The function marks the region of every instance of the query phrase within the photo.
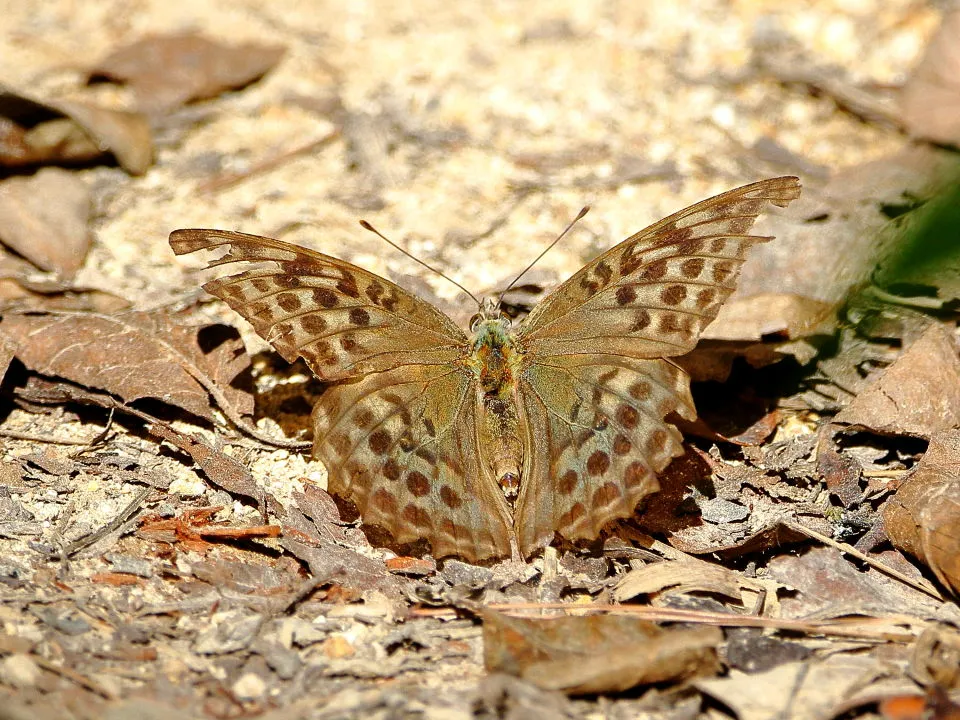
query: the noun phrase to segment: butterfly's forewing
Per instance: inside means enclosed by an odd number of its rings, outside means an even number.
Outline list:
[[[374,374],[330,387],[314,410],[315,453],[326,460],[332,490],[354,501],[361,510],[364,522],[384,526],[399,543],[427,537],[436,556],[457,555],[470,560],[509,554],[511,513],[477,447],[476,384],[471,373],[458,366],[414,365]]]
[[[516,530],[525,555],[548,542],[555,529],[570,539],[593,537],[607,521],[630,515],[640,498],[658,488],[655,475],[680,453],[680,433],[663,419],[672,412],[689,419],[695,418],[687,375],[663,358],[688,352],[734,288],[749,246],[770,239],[748,234],[754,220],[769,202],[782,207],[800,195],[798,178],[781,177],[744,186],[691,206],[630,237],[584,267],[533,310],[517,335],[528,364],[519,382],[519,396],[527,434],[521,490],[516,507]]]
[[[467,351],[467,337],[447,316],[389,281],[336,258],[276,240],[226,231],[193,229],[174,231],[169,241],[177,254],[228,246],[230,251],[210,266],[243,261],[258,264],[241,273],[207,282],[204,289],[227,302],[289,361],[301,356],[321,379],[335,381],[314,408],[314,454],[328,466],[330,491],[355,501],[366,522],[383,526],[400,542],[426,537],[437,556],[455,554],[471,560],[510,553],[510,512],[489,470],[479,459],[475,377],[459,362]]]
[[[526,351],[543,356],[593,350],[638,358],[670,357],[692,350],[700,334],[736,286],[748,247],[771,238],[748,234],[755,220],[768,203],[783,207],[799,196],[800,186],[797,177],[779,177],[743,186],[696,204],[670,216],[628,238],[581,269],[532,310],[520,332]]]
[[[176,255],[228,246],[229,252],[210,263],[210,267],[237,262],[251,262],[259,265],[244,272],[210,281],[203,287],[243,316],[289,363],[301,356],[321,380],[337,380],[410,364],[447,364],[464,354],[468,339],[452,320],[428,303],[417,298],[387,280],[344,261],[288,243],[254,235],[210,229],[185,229],[172,232],[169,241]]]

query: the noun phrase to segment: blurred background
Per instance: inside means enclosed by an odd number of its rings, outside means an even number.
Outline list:
[[[119,294],[141,306],[164,304],[197,282],[181,273],[199,260],[174,261],[165,238],[176,227],[213,226],[273,236],[325,250],[396,278],[460,316],[472,313],[452,286],[424,271],[357,227],[360,216],[479,294],[508,282],[585,204],[594,210],[528,277],[542,288],[556,282],[609,246],[674,210],[737,185],[779,174],[801,175],[805,198],[775,228],[778,234],[808,236],[806,221],[819,217],[816,236],[830,235],[831,247],[868,226],[863,199],[897,203],[907,185],[925,186],[939,161],[902,157],[913,133],[901,108],[901,92],[943,17],[936,4],[904,0],[802,3],[696,0],[675,3],[591,2],[245,2],[186,1],[132,2],[54,0],[0,3],[0,79],[7,89],[0,104],[8,129],[6,148],[46,142],[3,163],[17,176],[47,165],[78,164],[83,188],[28,189],[27,197],[79,194],[71,206],[91,207],[59,222],[74,229],[66,263],[39,265],[58,279]],[[775,290],[783,291],[786,272],[804,296],[831,303],[846,289],[819,287],[825,272],[798,256],[825,253],[800,241],[744,278],[756,293],[776,271]],[[70,137],[36,128],[64,114],[94,139],[93,148],[70,159]],[[101,110],[136,114],[102,118]],[[40,242],[34,230],[19,246]]]

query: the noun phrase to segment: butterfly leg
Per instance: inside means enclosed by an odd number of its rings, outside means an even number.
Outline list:
[[[510,541],[511,557],[509,562],[516,564],[525,564],[524,558],[520,551],[518,542],[516,536],[512,534]]]

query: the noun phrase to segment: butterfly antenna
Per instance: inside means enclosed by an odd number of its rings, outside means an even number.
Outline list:
[[[499,295],[497,303],[498,308],[501,304],[503,298],[510,289],[538,262],[569,232],[577,222],[583,218],[590,210],[590,206],[584,206],[578,214],[556,238],[518,275],[514,279]]]
[[[471,298],[479,307],[482,303],[468,289],[442,272],[416,257],[402,247],[392,241],[381,233],[368,222],[360,219],[359,224],[365,229],[371,232],[379,237],[401,253],[427,269],[435,273],[448,281],[458,288]]]

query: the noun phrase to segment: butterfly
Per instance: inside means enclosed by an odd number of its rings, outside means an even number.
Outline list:
[[[319,378],[331,384],[313,409],[314,455],[328,467],[330,491],[356,503],[364,522],[386,528],[399,543],[427,539],[436,557],[456,555],[470,562],[509,555],[527,557],[554,540],[556,532],[570,541],[595,538],[610,521],[632,516],[640,500],[658,489],[657,475],[681,452],[682,435],[667,417],[696,418],[687,375],[668,358],[688,353],[734,289],[748,248],[772,238],[748,234],[767,202],[782,208],[801,194],[797,177],[778,177],[743,186],[688,207],[629,237],[590,262],[540,302],[516,328],[492,300],[483,302],[467,333],[440,310],[388,280],[345,261],[282,241],[237,232],[209,229],[181,229],[169,235],[175,254],[227,247],[228,251],[208,266],[254,262],[238,274],[212,280],[202,287],[241,314],[288,362],[301,357]]]

